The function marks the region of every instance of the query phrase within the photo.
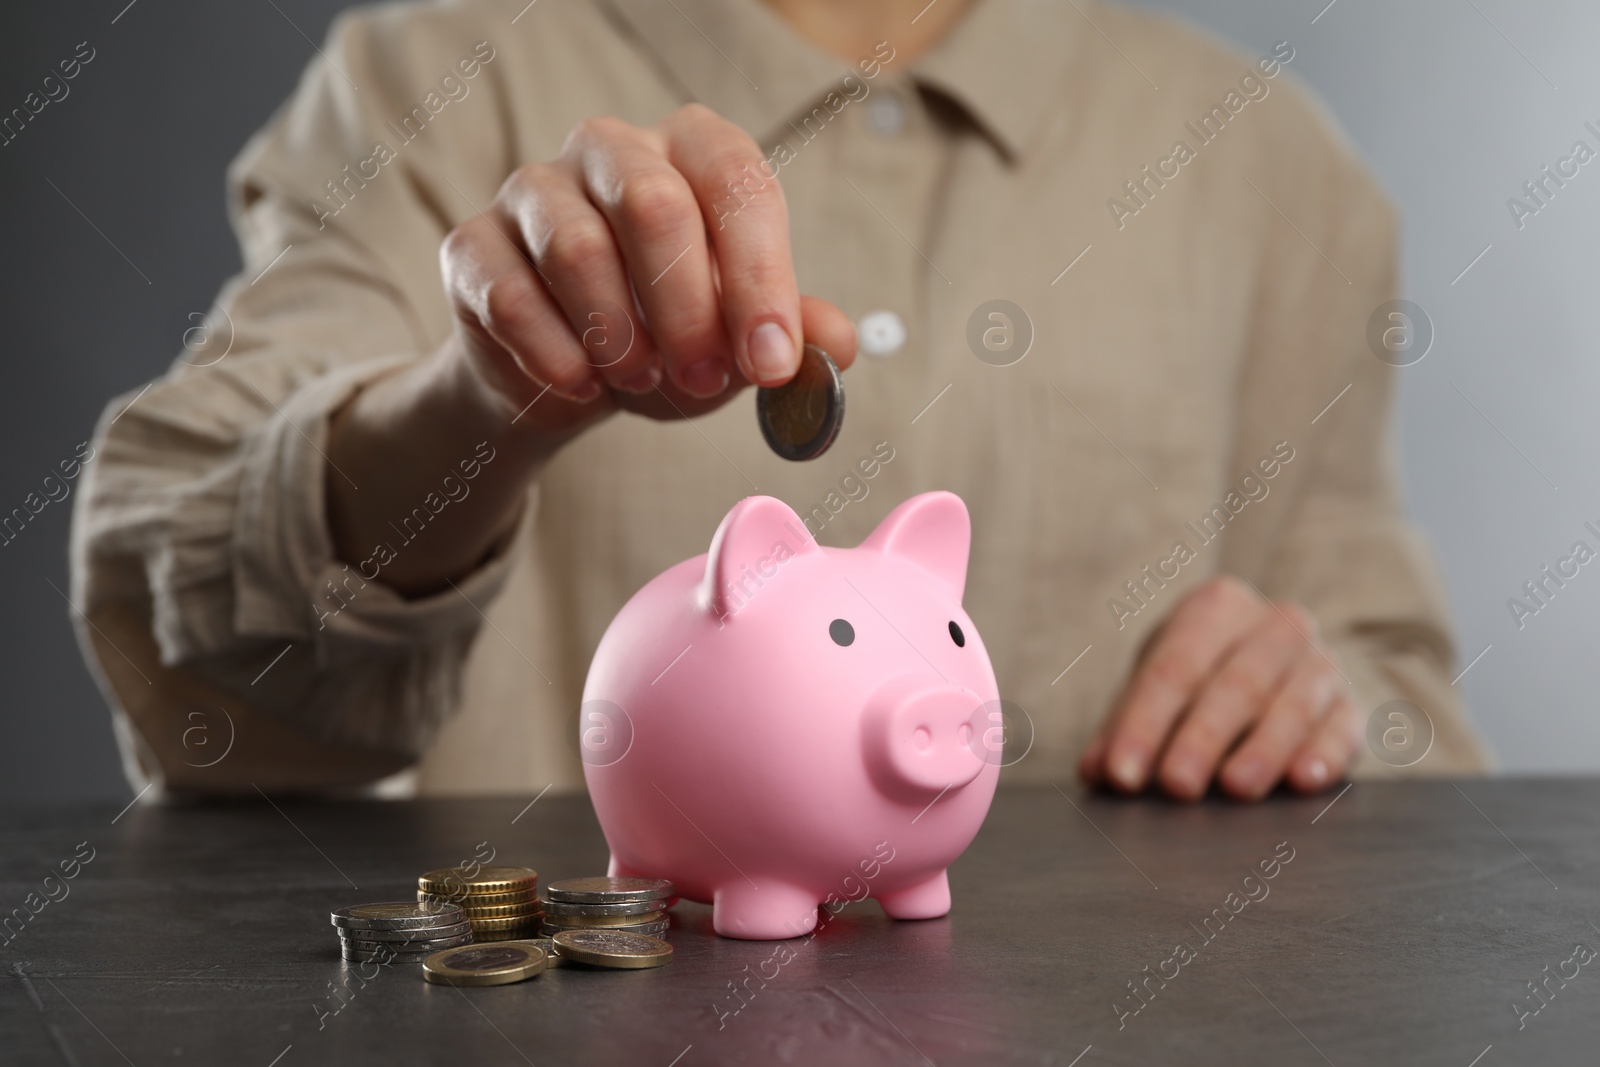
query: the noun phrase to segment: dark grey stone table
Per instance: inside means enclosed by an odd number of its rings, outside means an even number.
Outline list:
[[[1600,780],[1550,779],[1356,784],[1340,795],[1243,807],[1219,801],[1186,807],[1037,788],[1003,789],[977,841],[951,872],[956,908],[946,920],[895,924],[870,903],[848,906],[816,937],[777,944],[722,940],[711,932],[708,908],[682,902],[674,913],[675,963],[651,972],[552,971],[522,985],[466,991],[424,984],[416,965],[390,965],[365,982],[339,956],[327,913],[339,905],[409,896],[420,870],[464,861],[487,840],[501,862],[528,862],[547,879],[602,871],[607,852],[587,802],[579,797],[380,803],[296,803],[9,811],[0,825],[0,910],[18,909],[1,941],[0,1063],[83,1065],[517,1064],[694,1067],[707,1064],[1401,1064],[1594,1064],[1600,1057],[1600,961],[1581,963],[1600,943]]]

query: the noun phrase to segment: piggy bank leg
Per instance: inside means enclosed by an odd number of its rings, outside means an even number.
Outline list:
[[[726,937],[755,940],[779,940],[805,935],[815,928],[818,917],[818,901],[814,893],[783,884],[769,878],[758,878],[755,886],[742,879],[717,889],[714,894],[713,925],[717,933]]]
[[[919,883],[877,897],[887,915],[893,919],[912,920],[942,917],[950,911],[951,899],[946,870],[940,870],[937,874]]]

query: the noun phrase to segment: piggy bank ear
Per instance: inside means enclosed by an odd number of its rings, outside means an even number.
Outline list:
[[[895,508],[860,546],[912,561],[943,580],[953,589],[959,602],[963,594],[969,555],[971,534],[969,514],[963,501],[952,492],[936,491],[912,497]]]
[[[718,527],[709,550],[701,593],[702,604],[726,622],[759,594],[762,588],[777,578],[779,569],[795,557],[820,550],[798,515],[782,501],[768,496],[751,496],[736,503]]]

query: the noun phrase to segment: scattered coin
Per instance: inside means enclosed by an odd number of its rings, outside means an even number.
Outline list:
[[[423,970],[425,980],[431,983],[459,986],[489,986],[510,984],[531,978],[542,972],[547,966],[547,955],[542,947],[529,941],[510,941],[492,945],[472,945],[434,953],[424,961]]]
[[[569,960],[597,966],[628,969],[648,968],[670,963],[674,949],[669,943],[656,937],[608,930],[568,930],[555,934],[552,938],[557,954]]]
[[[434,928],[461,923],[465,917],[460,908],[451,904],[442,905],[420,902],[390,902],[369,904],[335,910],[331,915],[330,921],[334,926],[349,929],[384,930],[405,930]]]
[[[840,372],[826,352],[815,344],[806,344],[803,350],[799,369],[794,377],[782,386],[759,389],[757,395],[757,418],[763,436],[776,455],[792,461],[812,460],[826,452],[838,435],[844,417],[845,397]]]
[[[559,880],[546,886],[545,896],[549,902],[584,904],[612,904],[665,900],[673,895],[673,883],[664,879],[613,877],[587,877]]]

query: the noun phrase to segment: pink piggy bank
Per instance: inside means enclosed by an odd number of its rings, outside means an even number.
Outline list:
[[[993,670],[975,627],[961,607],[970,543],[969,515],[959,496],[934,491],[905,501],[856,549],[820,547],[791,508],[771,497],[744,498],[723,519],[707,554],[677,564],[644,586],[620,611],[600,641],[584,689],[580,742],[590,794],[611,851],[610,874],[670,878],[681,896],[713,905],[716,932],[735,938],[776,939],[800,936],[816,927],[819,905],[872,896],[896,920],[947,915],[951,905],[946,869],[972,841],[992,801],[1001,762],[999,699]]]

